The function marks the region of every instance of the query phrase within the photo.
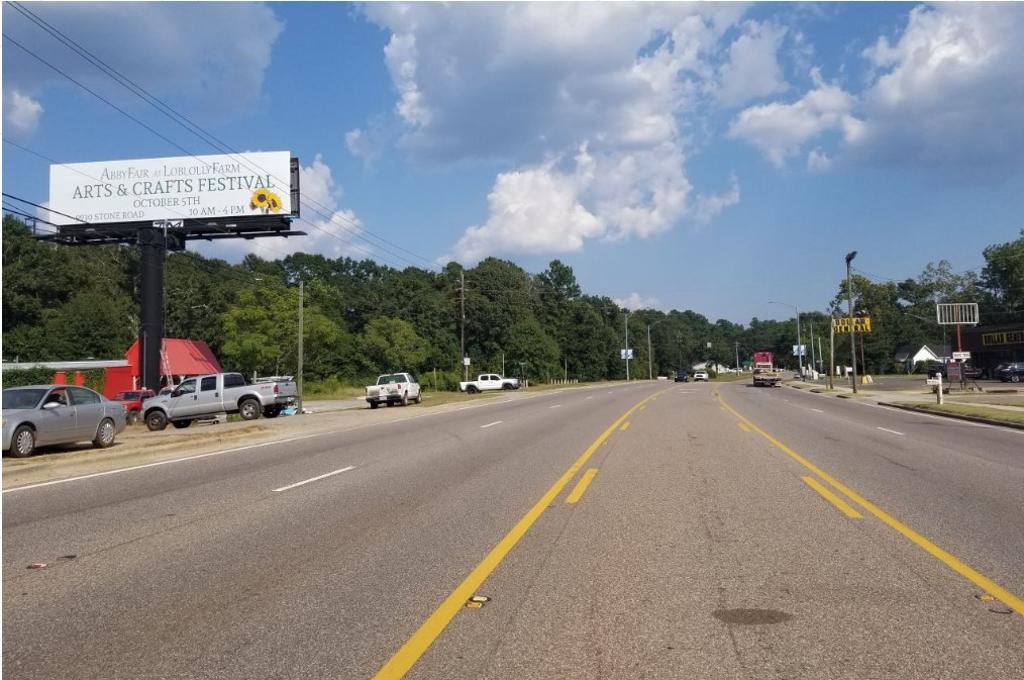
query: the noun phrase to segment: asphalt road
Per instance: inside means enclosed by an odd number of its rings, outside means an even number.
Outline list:
[[[3,498],[3,672],[14,678],[494,678],[1020,678],[1024,670],[1024,433],[923,416],[789,389],[663,382],[548,393],[533,398],[383,419],[375,426],[48,486],[5,491]],[[490,599],[467,608],[471,595]]]

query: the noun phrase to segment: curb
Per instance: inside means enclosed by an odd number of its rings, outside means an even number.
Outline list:
[[[981,416],[976,416],[937,411],[892,403],[888,402],[877,402],[881,406],[885,406],[891,408],[960,420],[1019,430],[1024,430],[1024,423],[1012,423],[988,418]]]

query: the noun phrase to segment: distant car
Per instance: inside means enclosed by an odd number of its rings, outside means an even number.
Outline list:
[[[685,372],[677,372],[675,379],[675,382],[682,382],[684,383],[689,381],[689,375]]]
[[[67,385],[37,385],[5,389],[2,393],[2,449],[15,457],[29,457],[38,446],[90,441],[99,449],[113,445],[116,435],[126,428],[125,411],[121,404],[107,399],[91,389]]]
[[[415,376],[409,372],[380,375],[375,384],[365,388],[366,392],[365,398],[371,409],[377,409],[382,402],[389,407],[399,404],[405,406],[412,402],[418,404],[422,401],[421,388]]]
[[[997,377],[1003,382],[1008,382],[1019,383],[1024,381],[1024,362],[1013,362],[998,370]]]
[[[705,371],[695,371],[693,374],[693,378],[694,382],[701,381],[709,381],[709,374]]]
[[[131,425],[138,421],[142,408],[142,402],[146,399],[156,396],[153,390],[147,389],[123,391],[114,395],[113,400],[121,403],[125,410],[127,424]]]

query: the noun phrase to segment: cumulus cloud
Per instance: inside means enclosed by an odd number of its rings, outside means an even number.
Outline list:
[[[697,196],[695,213],[696,221],[701,224],[707,224],[725,209],[738,203],[740,199],[740,186],[737,178],[734,173],[730,178],[730,189],[723,193],[704,196],[703,194]]]
[[[836,84],[824,82],[818,73],[814,72],[813,76],[816,87],[792,104],[772,103],[750,107],[742,111],[732,122],[729,129],[729,136],[747,141],[761,150],[772,163],[780,167],[784,165],[787,158],[799,152],[804,143],[828,131],[839,130],[847,141],[854,140],[861,134],[862,123],[852,115],[856,99]]]
[[[469,227],[453,249],[461,260],[475,260],[489,254],[578,252],[588,240],[653,236],[692,216],[691,186],[685,172],[686,142],[679,118],[691,108],[717,72],[709,60],[724,32],[736,22],[744,9],[731,5],[576,3],[469,4],[452,7],[439,4],[394,5],[381,3],[365,6],[366,16],[392,33],[384,55],[396,91],[395,118],[402,126],[397,146],[418,159],[445,163],[482,161],[499,162],[509,168],[498,173],[488,197],[489,217],[481,224]],[[365,132],[357,128],[346,137],[350,150],[359,155]]]
[[[934,6],[918,6],[910,11],[906,28],[894,42],[883,36],[863,54],[877,71],[877,77],[864,96],[864,130],[853,149],[860,157],[958,170],[999,172],[1017,168],[1024,148],[1024,79],[1020,73],[1024,57],[1024,12],[1015,3],[941,3]]]
[[[193,3],[186,10],[176,3],[118,3],[116,8],[106,3],[29,3],[29,9],[55,28],[75,37],[84,47],[131,80],[145,85],[146,89],[159,97],[172,96],[176,108],[184,107],[210,114],[229,115],[257,102],[263,90],[265,72],[271,57],[271,48],[284,26],[269,6],[259,3]],[[77,80],[102,93],[120,92],[120,88],[91,64],[61,46],[7,3],[3,7],[4,31],[20,43],[43,52],[47,60]],[[68,85],[62,77],[5,40],[3,55],[4,85],[34,95],[55,84]],[[123,102],[135,99],[125,92]]]
[[[614,298],[613,301],[620,307],[633,311],[641,309],[655,309],[660,302],[656,297],[650,296],[643,296],[636,292],[633,292],[624,298]]]
[[[321,155],[317,153],[312,164],[300,167],[300,184],[302,191],[302,218],[292,223],[294,228],[307,232],[307,236],[295,236],[284,239],[272,238],[245,240],[228,239],[206,244],[199,242],[205,254],[233,261],[238,260],[250,253],[268,259],[274,259],[297,253],[312,253],[331,258],[344,257],[364,258],[372,256],[372,248],[357,236],[366,230],[361,220],[352,210],[340,207],[343,191],[333,178],[332,170],[323,160]]]
[[[777,58],[778,51],[787,32],[786,28],[767,22],[747,21],[744,25],[744,32],[729,46],[728,61],[720,67],[720,82],[716,97],[724,106],[731,107],[741,105],[751,100],[782,92],[788,88]]]
[[[28,137],[34,132],[38,125],[41,116],[44,110],[40,102],[16,90],[12,90],[4,93],[4,133],[14,137]]]

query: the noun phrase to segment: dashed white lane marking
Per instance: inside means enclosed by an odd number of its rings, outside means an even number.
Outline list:
[[[279,492],[288,490],[329,477],[352,470],[356,466],[349,466],[305,480],[300,481],[286,486],[274,489],[273,492]]]
[[[504,421],[500,420],[499,421],[495,421],[484,425],[481,425],[480,428],[481,429],[489,428],[502,423]]]
[[[824,411],[820,409],[815,408],[811,408],[808,410],[814,411],[820,413],[824,413]]]
[[[556,404],[549,407],[550,408],[552,409],[561,407],[561,404]]]
[[[876,429],[900,436],[904,436],[904,433],[900,432],[890,429],[878,426]]]
[[[593,398],[593,396],[588,396],[584,399],[589,400]]]

